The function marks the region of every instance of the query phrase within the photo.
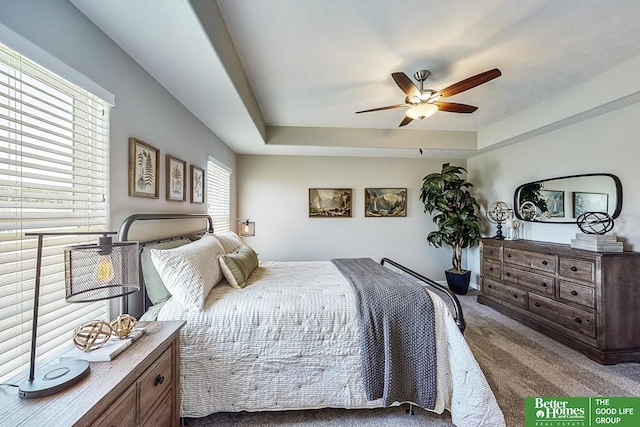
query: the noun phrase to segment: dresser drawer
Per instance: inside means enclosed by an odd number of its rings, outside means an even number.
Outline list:
[[[505,265],[503,271],[503,280],[517,285],[522,286],[534,291],[552,296],[555,296],[555,278],[540,274],[529,272]]]
[[[112,403],[109,407],[92,425],[98,427],[109,427],[132,426],[136,424],[135,415],[136,415],[135,394],[135,386],[132,385],[117,399]]]
[[[137,383],[138,387],[139,404],[140,412],[140,420],[144,420],[148,417],[149,413],[156,405],[161,396],[170,388],[172,381],[172,348],[170,347],[144,372]]]
[[[502,261],[503,248],[502,247],[487,245],[483,245],[483,257],[489,259],[497,260],[498,261]]]
[[[172,411],[171,392],[168,392],[161,402],[152,413],[148,420],[142,425],[145,427],[149,427],[168,426],[172,425]]]
[[[483,282],[484,290],[487,294],[506,301],[514,305],[516,305],[522,308],[526,308],[527,302],[527,292],[520,289],[497,282],[490,279],[484,279]]]
[[[593,261],[580,260],[561,257],[559,261],[559,274],[565,277],[592,282],[594,281],[595,265]]]
[[[594,288],[587,286],[581,285],[566,281],[560,279],[559,284],[559,297],[564,300],[574,302],[591,308],[595,308],[595,297]]]
[[[576,331],[591,337],[595,337],[595,323],[593,314],[552,300],[545,297],[533,294],[529,294],[529,311],[544,317],[568,329]]]
[[[483,267],[482,271],[484,276],[493,278],[498,279],[502,279],[502,267],[501,263],[493,261],[487,260],[483,260]]]
[[[505,248],[504,253],[504,262],[526,267],[550,273],[556,273],[556,255],[543,254],[512,249]]]

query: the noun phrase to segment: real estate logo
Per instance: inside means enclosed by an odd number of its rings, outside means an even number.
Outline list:
[[[599,426],[636,427],[640,426],[640,398],[636,397],[526,397],[525,402],[525,427],[588,427]]]

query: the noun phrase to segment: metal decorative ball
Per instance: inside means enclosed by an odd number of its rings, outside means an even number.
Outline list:
[[[110,339],[112,332],[111,326],[106,322],[102,320],[94,320],[89,322],[88,322],[75,329],[73,339],[75,346],[86,352],[99,348]]]
[[[612,230],[614,226],[614,220],[608,213],[602,212],[585,212],[576,219],[577,224],[581,231],[586,234],[604,234]]]
[[[520,205],[519,213],[521,218],[528,221],[532,221],[538,218],[540,214],[539,210],[535,204],[530,201],[526,201]]]
[[[512,210],[510,206],[505,202],[497,201],[492,203],[489,207],[487,211],[487,216],[490,221],[496,223],[501,223],[505,221],[509,216]]]
[[[126,338],[132,331],[136,323],[136,318],[128,314],[122,314],[112,321],[110,325],[112,330],[113,335],[115,335],[120,338]]]

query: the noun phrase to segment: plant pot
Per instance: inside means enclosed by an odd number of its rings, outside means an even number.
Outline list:
[[[459,295],[463,295],[467,294],[469,288],[471,271],[469,270],[463,270],[459,271],[452,269],[445,271],[446,280],[450,290]]]

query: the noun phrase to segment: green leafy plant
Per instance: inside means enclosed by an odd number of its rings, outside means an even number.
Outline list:
[[[444,244],[450,245],[453,251],[452,258],[452,268],[458,272],[463,272],[461,266],[463,249],[475,245],[480,237],[479,218],[476,214],[479,210],[478,203],[468,190],[473,185],[460,176],[462,172],[468,172],[464,168],[444,163],[440,173],[431,173],[423,178],[423,184],[420,193],[420,199],[424,205],[424,212],[432,214],[434,223],[438,226],[438,230],[430,232],[427,237],[429,244],[439,248]]]

